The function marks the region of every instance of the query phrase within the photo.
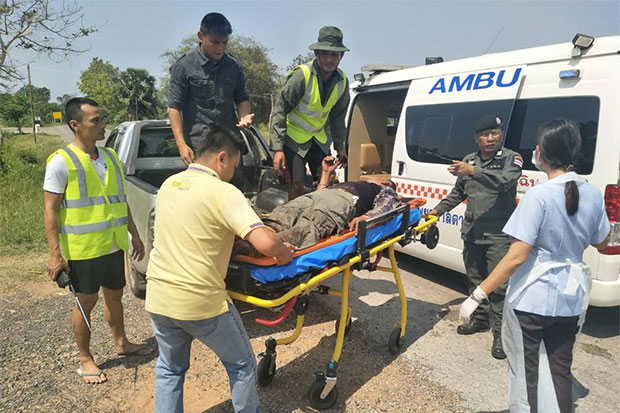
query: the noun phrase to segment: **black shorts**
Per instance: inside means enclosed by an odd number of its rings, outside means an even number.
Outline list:
[[[121,290],[125,285],[125,274],[124,251],[120,250],[113,253],[92,259],[80,260],[69,260],[68,262],[70,269],[69,275],[75,291],[85,294],[94,294],[98,292],[101,286],[113,290]]]
[[[321,175],[322,167],[321,169],[322,161],[327,154],[323,152],[316,142],[313,140],[309,150],[304,158],[285,145],[284,150],[286,165],[291,177],[291,182],[305,182],[306,170],[306,162],[309,166],[312,174],[313,180],[319,180]]]

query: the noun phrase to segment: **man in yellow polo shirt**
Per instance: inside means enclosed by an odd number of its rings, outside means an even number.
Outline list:
[[[154,234],[154,248],[151,254],[147,274],[146,310],[150,313],[153,330],[159,346],[159,357],[156,365],[155,412],[181,412],[183,408],[183,386],[185,373],[189,367],[190,345],[195,337],[215,352],[225,366],[229,376],[234,410],[238,412],[260,412],[256,383],[256,365],[254,355],[239,315],[227,294],[225,280],[235,235],[247,240],[262,254],[275,257],[280,264],[291,262],[292,256],[291,247],[282,243],[274,232],[266,227],[252,209],[243,194],[229,183],[241,156],[241,142],[233,133],[219,126],[212,126],[204,132],[196,148],[196,160],[185,171],[172,176],[163,183],[157,195]]]

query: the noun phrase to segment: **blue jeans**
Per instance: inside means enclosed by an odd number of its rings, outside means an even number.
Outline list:
[[[183,412],[183,386],[186,372],[190,365],[190,352],[191,342],[196,338],[211,349],[220,359],[228,373],[233,405],[235,412],[260,412],[259,400],[256,385],[256,360],[247,335],[235,306],[229,303],[229,311],[213,318],[193,321],[180,320],[156,314],[150,314],[153,329],[159,348],[159,356],[155,369],[155,413]]]

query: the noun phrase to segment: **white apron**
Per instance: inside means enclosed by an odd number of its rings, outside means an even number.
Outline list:
[[[535,283],[543,275],[553,269],[565,267],[570,267],[568,281],[562,293],[564,295],[576,295],[581,288],[584,294],[582,308],[578,323],[579,329],[575,342],[576,343],[584,321],[587,308],[591,282],[589,267],[582,263],[574,263],[567,259],[565,262],[551,261],[542,262],[537,259],[530,273],[517,284],[509,287],[506,295],[502,328],[502,341],[509,365],[509,405],[511,413],[529,413],[530,409],[527,397],[527,393],[524,356],[522,332],[513,307],[515,301],[528,288],[536,288]],[[557,400],[543,340],[541,343],[539,357],[538,412],[552,413],[559,412]]]

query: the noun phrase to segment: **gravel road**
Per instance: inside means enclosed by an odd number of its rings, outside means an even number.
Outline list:
[[[408,327],[402,354],[394,358],[387,350],[387,338],[398,316],[399,306],[395,287],[386,274],[360,272],[353,282],[351,294],[354,321],[345,343],[338,379],[339,399],[333,411],[369,412],[500,412],[506,409],[506,363],[489,357],[491,334],[462,337],[455,334],[458,305],[464,297],[462,280],[454,273],[408,257],[398,256],[408,298]],[[77,352],[70,329],[69,316],[74,300],[68,292],[42,278],[0,298],[0,412],[91,412],[144,412],[153,410],[154,368],[156,354],[146,357],[119,357],[114,354],[109,331],[103,319],[101,303],[94,310],[92,349],[97,361],[107,374],[109,382],[98,386],[85,386],[76,374]],[[334,321],[338,312],[338,299],[313,295],[304,330],[299,340],[291,345],[278,347],[278,371],[271,386],[259,391],[264,412],[309,412],[306,389],[312,383],[314,371],[324,370],[335,344]],[[575,398],[578,412],[614,412],[620,404],[616,385],[620,380],[620,338],[618,308],[612,309],[591,309],[576,355],[575,372]],[[232,410],[225,371],[210,351],[200,344],[194,343],[192,358],[185,385],[186,412],[227,412]],[[124,298],[127,331],[130,339],[156,347],[143,302],[126,293]],[[273,313],[238,304],[256,354],[263,351],[263,341],[272,334],[279,336],[294,328],[294,320],[289,320],[275,330],[255,324],[254,317],[273,318]]]

